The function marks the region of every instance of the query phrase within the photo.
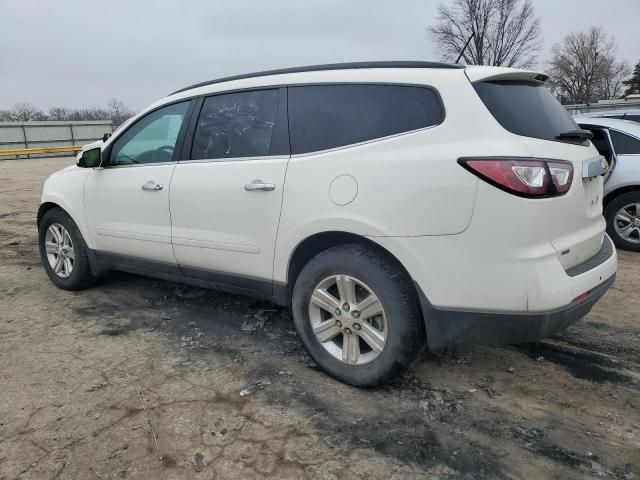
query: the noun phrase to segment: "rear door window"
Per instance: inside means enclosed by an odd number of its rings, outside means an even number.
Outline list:
[[[443,122],[444,112],[438,95],[430,88],[410,86],[362,84],[343,84],[341,85],[318,85],[289,87],[288,100],[289,118],[292,153],[297,154],[325,150],[433,126]]]
[[[558,136],[562,133],[579,128],[570,115],[545,87],[539,83],[518,81],[475,82],[474,88],[487,108],[504,129],[518,135],[548,140],[558,140]],[[572,143],[583,143],[575,139]]]
[[[640,140],[615,130],[609,130],[611,138],[616,154],[623,155],[635,155],[640,154]]]
[[[192,146],[191,159],[215,159],[266,156],[283,152],[274,152],[272,148],[276,120],[278,116],[280,95],[278,89],[246,91],[212,96],[205,99],[197,124]]]

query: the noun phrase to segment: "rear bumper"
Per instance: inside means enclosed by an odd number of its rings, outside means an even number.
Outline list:
[[[527,312],[513,312],[469,311],[437,308],[432,305],[416,283],[425,320],[428,344],[432,351],[451,345],[472,343],[497,344],[522,343],[543,339],[568,326],[585,316],[614,282],[616,275],[614,274],[606,280],[593,288],[583,297],[566,306],[545,311]]]

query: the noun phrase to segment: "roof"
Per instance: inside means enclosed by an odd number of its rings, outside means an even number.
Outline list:
[[[424,61],[374,61],[372,62],[362,62],[340,63],[307,66],[270,70],[232,76],[225,77],[195,84],[181,89],[171,93],[172,95],[199,87],[231,81],[258,77],[293,73],[334,70],[384,68],[415,68],[448,69],[464,69],[465,65],[452,64]]]
[[[611,128],[625,132],[637,137],[640,137],[640,124],[632,121],[626,120],[603,117],[578,116],[573,117],[576,122],[581,125],[599,126],[602,127]]]
[[[604,110],[599,110],[578,114],[579,116],[584,117],[607,117],[625,115],[640,115],[640,108],[620,108],[616,109]]]

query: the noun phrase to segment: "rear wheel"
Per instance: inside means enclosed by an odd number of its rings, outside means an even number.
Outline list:
[[[405,372],[415,361],[424,345],[424,328],[413,286],[407,273],[393,261],[361,245],[351,244],[329,249],[317,255],[302,270],[295,283],[292,304],[295,325],[312,357],[325,372],[346,383],[357,386],[372,386],[381,384]]]
[[[96,279],[91,270],[87,252],[87,247],[81,234],[74,221],[62,210],[57,207],[45,213],[39,225],[39,246],[42,263],[51,281],[57,286],[66,290],[79,290],[92,286]]]
[[[623,194],[613,199],[605,208],[604,215],[607,222],[607,232],[617,247],[625,250],[640,251],[640,192],[633,191]]]

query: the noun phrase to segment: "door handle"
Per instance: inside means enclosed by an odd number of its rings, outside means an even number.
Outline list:
[[[244,189],[247,191],[273,191],[275,188],[275,184],[269,183],[265,183],[261,180],[255,180],[252,182],[244,185]]]
[[[141,186],[142,190],[149,191],[158,191],[163,189],[163,185],[159,184],[158,184],[154,181],[150,180],[145,183]]]

